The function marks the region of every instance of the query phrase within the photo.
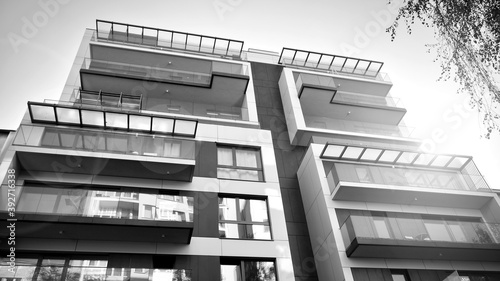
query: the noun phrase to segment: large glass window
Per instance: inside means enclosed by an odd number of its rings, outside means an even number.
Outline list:
[[[142,193],[135,192],[125,188],[115,191],[72,188],[64,188],[31,185],[27,186],[20,186],[17,188],[19,192],[16,210],[21,213],[63,215],[86,217],[115,218],[125,219],[142,220],[173,221],[192,222],[194,215],[194,198],[189,196]],[[0,204],[0,210],[6,210],[6,204]],[[2,191],[6,190],[7,186],[3,186]]]
[[[263,181],[263,176],[260,152],[258,149],[250,148],[239,148],[224,146],[219,146],[217,149],[217,159],[218,163],[217,174],[218,178],[236,179],[254,181]]]
[[[246,260],[242,261],[237,261],[221,262],[221,281],[276,281],[276,275],[274,262],[270,261],[259,261]]]
[[[259,239],[270,240],[271,236],[268,215],[266,199],[251,199],[224,197],[221,197],[219,200],[219,232],[221,238],[252,239]]]
[[[85,280],[90,281],[109,280],[114,281],[137,280],[164,281],[191,281],[191,271],[183,269],[164,269],[142,268],[122,268],[108,267],[108,260],[104,259],[74,259],[46,258],[32,259],[16,258],[16,266],[11,269],[8,258],[2,258],[0,261],[0,280],[5,281],[78,281]]]

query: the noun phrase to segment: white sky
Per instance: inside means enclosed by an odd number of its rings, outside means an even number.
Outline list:
[[[387,5],[388,0],[314,0],[310,1],[288,0],[197,0],[185,1],[77,0],[46,0],[34,1],[0,0],[0,96],[0,128],[16,129],[25,111],[27,100],[59,99],[85,28],[95,28],[95,20],[100,19],[236,39],[245,41],[244,49],[254,48],[280,52],[282,47],[287,47],[376,60],[384,62],[383,72],[387,72],[394,84],[391,94],[402,99],[404,105],[408,111],[405,118],[407,126],[415,127],[412,137],[426,139],[432,152],[472,155],[478,167],[492,188],[500,189],[500,138],[497,132],[490,140],[480,138],[481,123],[476,112],[468,109],[465,97],[456,95],[456,85],[452,82],[436,82],[440,72],[439,64],[434,62],[434,54],[428,54],[425,44],[435,42],[432,30],[417,26],[409,36],[402,26],[394,43],[385,29],[395,17]],[[33,23],[34,29],[26,28]]]

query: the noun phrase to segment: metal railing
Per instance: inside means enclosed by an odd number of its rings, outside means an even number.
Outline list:
[[[343,56],[295,49],[284,47],[278,60],[279,64],[301,68],[325,71],[329,73],[344,75],[354,76],[387,82],[391,82],[387,74],[379,72],[383,66],[383,62]]]
[[[138,96],[134,95],[129,95],[121,93],[112,93],[100,91],[91,91],[79,89],[74,89],[72,95],[72,101],[73,101],[81,106],[98,106],[114,108],[120,108],[132,110],[140,110],[142,106],[143,99],[142,94]]]
[[[163,49],[164,48],[190,52],[214,55],[230,58],[240,58],[243,49],[244,41],[223,38],[183,32],[121,23],[100,20],[96,20],[96,26],[97,40],[102,40],[143,46],[153,48]]]

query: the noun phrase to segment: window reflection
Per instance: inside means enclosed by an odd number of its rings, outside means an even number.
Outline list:
[[[17,258],[15,267],[13,272],[9,270],[10,267],[8,258],[2,258],[0,261],[0,280],[5,281],[31,281],[33,280],[42,281],[133,281],[137,280],[166,281],[191,281],[191,271],[183,269],[162,269],[140,268],[108,268],[108,260],[60,259],[29,259]]]
[[[276,281],[276,275],[274,262],[270,261],[258,261],[246,260],[244,261],[232,261],[231,264],[221,264],[221,281]]]
[[[480,218],[456,218],[448,217],[444,218],[437,216],[415,214],[393,213],[386,213],[384,216],[376,214],[370,215],[368,211],[356,211],[350,210],[351,214],[343,224],[341,228],[345,239],[348,245],[356,237],[401,240],[434,241],[439,241],[465,243],[490,244],[498,243],[500,225],[480,222]]]
[[[338,175],[338,179],[342,181],[382,184],[404,186],[408,186],[427,187],[449,189],[462,190],[477,190],[474,185],[469,186],[464,177],[460,172],[446,171],[434,171],[422,169],[391,167],[368,165],[352,164],[336,163],[334,168]]]
[[[270,240],[271,238],[268,216],[267,205],[266,200],[253,199],[231,198],[219,198],[219,232],[221,238],[261,239]]]
[[[192,222],[194,215],[194,199],[190,197],[174,195],[164,195],[141,193],[129,191],[93,190],[84,189],[31,186],[19,186],[20,193],[17,205],[17,211],[21,213],[50,214],[108,218],[169,221]],[[5,209],[6,205],[1,207]]]
[[[222,147],[223,146],[217,148],[217,159],[218,163],[217,174],[218,178],[237,179],[255,181],[263,181],[262,165],[260,155],[260,151],[256,149],[248,148]]]
[[[142,136],[129,134],[102,132],[66,130],[62,129],[45,128],[40,145],[40,146],[80,150],[119,153],[136,155],[190,159],[194,159],[195,145],[193,141],[183,140],[165,137],[147,136]]]

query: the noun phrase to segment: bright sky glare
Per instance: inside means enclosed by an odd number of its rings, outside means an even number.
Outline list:
[[[479,138],[481,123],[475,110],[470,110],[466,97],[456,95],[456,85],[452,82],[436,82],[440,72],[439,64],[433,61],[435,57],[434,53],[427,53],[426,44],[435,42],[432,30],[417,26],[410,36],[401,28],[395,42],[391,42],[390,37],[385,31],[395,17],[395,7],[399,4],[397,0],[388,5],[386,0],[318,0],[309,2],[297,0],[201,0],[183,1],[145,0],[141,1],[123,0],[32,0],[28,1],[2,0],[0,4],[0,51],[1,57],[0,80],[0,129],[16,129],[26,110],[26,101],[42,101],[46,99],[58,99],[65,83],[85,29],[95,27],[95,20],[100,19],[215,36],[237,39],[245,41],[245,49],[254,48],[280,52],[282,47],[287,47],[369,59],[384,62],[383,72],[387,72],[394,84],[390,94],[401,99],[408,112],[405,117],[406,126],[415,127],[412,137],[424,139],[426,149],[431,152],[471,155],[492,189],[500,189],[500,136],[496,134],[489,140]]]

